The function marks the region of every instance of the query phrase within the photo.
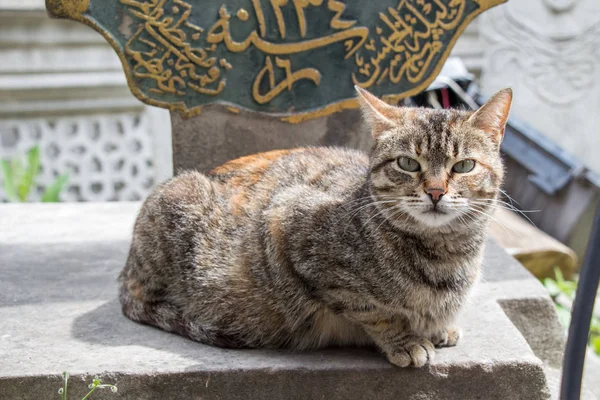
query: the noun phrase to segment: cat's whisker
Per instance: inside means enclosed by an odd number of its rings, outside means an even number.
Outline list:
[[[347,221],[346,229],[344,230],[344,234],[347,232],[350,225],[350,220],[356,215],[368,207],[373,206],[374,212],[378,214],[382,212],[379,210],[378,205],[389,204],[393,203],[397,204],[399,202],[396,200],[380,200],[378,201],[372,201],[369,203],[359,206],[358,209],[353,209],[348,212],[341,217],[342,221]],[[381,210],[385,212],[385,209]],[[363,226],[364,229],[364,223]]]
[[[367,196],[365,197],[364,197],[345,202],[346,207],[347,206],[352,205],[356,207],[360,207],[364,205],[371,204],[369,203],[385,200],[393,200],[393,198],[389,198],[383,197],[382,199],[378,199],[372,196]]]
[[[481,202],[478,200],[474,201],[472,201],[473,204],[482,205],[484,205],[493,209],[504,209],[510,211],[512,211],[521,215],[526,219],[534,226],[536,226],[536,225],[526,214],[526,213],[530,213],[539,212],[542,210],[520,210],[514,207],[505,207],[499,204],[498,204],[491,202]]]
[[[479,222],[479,221],[476,216],[470,213],[470,210],[467,210],[467,211],[462,214],[461,214],[464,218],[467,224]]]
[[[515,205],[510,202],[508,202],[495,198],[477,198],[479,199],[474,199],[470,201],[485,201],[490,202],[503,204],[509,207],[513,208],[517,208]]]
[[[521,210],[511,204],[498,199],[475,199],[477,200],[472,200],[470,201],[477,202],[488,202],[496,204],[503,205],[511,209],[518,210],[522,212],[538,212],[542,210]]]
[[[482,205],[499,209],[504,209],[512,211],[519,213],[532,213],[539,212],[542,210],[522,210],[515,208],[506,206],[502,204],[492,203],[494,202],[488,202],[472,201],[471,203],[475,204]]]
[[[349,212],[351,212],[362,209],[368,206],[376,204],[391,202],[397,202],[394,200],[372,200],[372,201],[362,204],[357,205],[353,208],[351,208]]]
[[[352,209],[353,211],[354,207],[359,207],[363,205],[367,204],[375,200],[370,194],[369,196],[359,198],[348,201],[345,202],[346,206],[348,206],[352,205]]]
[[[499,205],[505,207],[509,209],[516,209],[516,207],[508,203],[495,199],[470,199],[469,202],[471,202],[475,203],[475,202],[483,204],[483,203],[488,204],[494,204]]]
[[[518,233],[511,228],[508,227],[503,223],[493,216],[493,215],[475,207],[471,207],[471,210],[479,213],[495,222],[508,232],[517,237],[522,237]]]
[[[512,206],[513,202],[517,204],[519,206],[521,206],[521,204],[510,196],[507,192],[501,189],[498,189],[500,193],[502,193],[509,201]]]
[[[513,232],[507,227],[503,224],[495,219],[489,214],[473,207],[472,206],[469,210],[469,211],[474,219],[476,219],[476,216],[471,213],[476,213],[476,214],[491,220],[493,220],[499,224],[501,226],[508,232],[514,235],[514,230]]]
[[[459,214],[455,217],[458,219],[461,224],[466,225],[467,225],[467,223],[465,219],[463,214]]]
[[[356,208],[352,209],[342,216],[342,219],[346,220],[346,216],[348,216],[347,220],[348,219],[350,219],[364,209],[370,206],[376,206],[382,204],[398,203],[397,202],[396,200],[381,200],[379,201],[373,201],[369,203],[362,205],[361,205]]]
[[[468,209],[458,215],[458,219],[459,217],[463,222],[465,226],[468,226],[474,223],[479,223],[480,221],[474,215],[470,214]]]
[[[366,227],[371,220],[384,213],[389,210],[384,208],[369,218],[363,225],[363,229]],[[394,206],[390,208],[394,208],[396,206]],[[399,204],[395,205],[398,206],[398,205]]]
[[[389,219],[394,219],[402,215],[406,215],[405,211],[401,209],[400,205],[396,205],[396,206],[391,207],[392,212]],[[386,218],[380,223],[371,235],[372,237],[379,229],[388,219]]]
[[[356,198],[346,202],[346,204],[353,204],[358,202],[370,200],[374,200],[374,199],[373,195],[369,194],[369,195],[362,197]],[[385,197],[384,195],[383,197]]]

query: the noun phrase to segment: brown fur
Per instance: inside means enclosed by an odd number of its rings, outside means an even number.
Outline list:
[[[123,312],[131,319],[187,336],[203,343],[226,347],[284,347],[304,349],[336,345],[377,345],[393,364],[421,366],[434,359],[434,346],[455,346],[461,331],[451,325],[478,276],[489,216],[504,173],[498,150],[510,101],[510,92],[502,91],[477,113],[389,107],[366,92],[360,94],[365,118],[376,141],[370,156],[351,150],[332,148],[307,148],[264,153],[233,160],[205,175],[187,171],[158,187],[145,202],[136,221],[129,257],[120,277]],[[422,170],[409,173],[398,166],[399,157],[411,157],[419,162]],[[464,159],[476,160],[476,169],[467,173],[455,173],[451,166]],[[436,208],[425,192],[432,188],[445,191]]]

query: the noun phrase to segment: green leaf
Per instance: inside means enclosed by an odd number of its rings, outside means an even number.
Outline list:
[[[600,355],[600,337],[595,337],[592,342],[592,346],[596,354]]]
[[[590,330],[593,335],[597,335],[600,336],[600,319],[594,316],[593,315],[591,322],[591,326]]]
[[[564,277],[561,270],[557,267],[555,267],[554,270],[556,281],[559,285],[563,283],[564,281]]]
[[[14,175],[14,171],[11,167],[11,164],[6,160],[0,160],[0,162],[2,169],[2,173],[4,184],[4,190],[9,200],[15,202],[19,200],[19,199],[15,190]]]
[[[570,324],[571,317],[571,313],[569,310],[562,306],[558,304],[556,304],[556,308],[557,314],[559,321],[563,327],[568,328]]]
[[[544,285],[552,297],[554,297],[561,293],[561,291],[559,287],[555,281],[550,278],[545,278],[543,282]]]
[[[577,289],[577,283],[573,281],[563,281],[560,286],[563,292],[564,293],[568,295],[572,298],[575,294]]]
[[[34,184],[34,182],[39,173],[40,169],[40,161],[39,146],[36,145],[28,151],[27,156],[28,163],[22,178],[18,185],[17,190],[19,197],[22,202],[26,201],[27,198]]]
[[[13,178],[15,183],[17,183],[21,179],[23,172],[23,167],[20,159],[19,158],[15,158],[10,161],[10,163],[11,169],[13,173]]]
[[[42,202],[60,202],[59,196],[62,191],[66,185],[69,179],[69,174],[63,174],[58,177],[51,185],[47,187],[41,199]]]
[[[10,162],[10,167],[12,171],[13,177],[13,185],[17,197],[16,201],[21,201],[20,197],[18,193],[18,187],[23,175],[24,169],[20,158],[13,158]]]
[[[577,283],[575,281],[571,281],[565,280],[561,270],[555,266],[554,271],[556,277],[555,284],[559,291],[573,300],[576,292],[577,287]]]

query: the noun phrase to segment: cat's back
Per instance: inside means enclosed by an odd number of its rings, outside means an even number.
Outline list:
[[[211,180],[218,184],[230,194],[233,202],[239,206],[248,201],[264,202],[278,192],[300,185],[306,185],[333,195],[347,193],[353,188],[361,184],[368,170],[368,158],[366,154],[356,150],[332,147],[309,147],[286,150],[278,150],[260,153],[239,158],[228,162],[212,170],[208,175]]]

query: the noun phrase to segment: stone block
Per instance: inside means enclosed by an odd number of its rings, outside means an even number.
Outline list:
[[[186,169],[197,169],[201,171],[207,171],[232,159],[251,154],[277,149],[286,149],[307,146],[344,146],[368,151],[372,145],[371,136],[363,127],[359,110],[353,109],[345,110],[326,117],[311,120],[297,124],[288,123],[269,115],[241,110],[234,116],[222,106],[205,106],[201,114],[188,120],[175,113],[171,113],[174,173]]]
[[[71,372],[70,391],[72,395],[83,394],[92,376],[99,375],[108,383],[117,383],[119,393],[94,392],[95,399],[161,399],[174,398],[197,399],[409,399],[413,400],[440,399],[545,399],[550,397],[542,360],[557,361],[559,357],[550,350],[556,346],[554,310],[543,286],[491,240],[487,246],[483,278],[459,320],[465,334],[457,347],[438,350],[435,362],[425,369],[400,369],[390,364],[377,351],[351,348],[300,352],[281,350],[227,350],[200,344],[176,335],[130,321],[121,314],[117,296],[117,276],[125,261],[133,222],[140,203],[58,204],[1,205],[0,210],[0,283],[0,399],[53,398],[61,384],[60,372]]]

